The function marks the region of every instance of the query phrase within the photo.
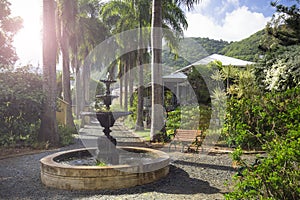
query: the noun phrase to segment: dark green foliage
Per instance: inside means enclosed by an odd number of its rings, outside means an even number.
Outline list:
[[[194,92],[197,98],[198,105],[202,104],[209,105],[211,104],[211,98],[210,94],[209,89],[215,88],[220,81],[216,81],[211,78],[212,75],[216,69],[217,69],[215,65],[211,63],[212,64],[206,65],[200,65],[192,67],[192,68],[188,74],[188,81]],[[189,103],[193,103],[194,100],[191,99],[192,102]]]
[[[90,91],[91,94],[95,93],[95,95],[104,95],[106,90],[105,88],[107,87],[104,85],[105,84],[99,81],[90,80],[90,88],[96,88],[96,91]],[[91,98],[93,98],[92,96]]]
[[[37,138],[40,127],[40,120],[44,95],[42,91],[42,83],[41,76],[35,73],[30,72],[30,68],[24,67],[13,71],[15,72],[8,71],[0,73],[0,140],[0,146],[30,146],[36,148],[43,148],[47,147],[47,144],[41,144],[37,143]],[[60,145],[64,146],[73,143],[74,139],[73,134],[77,132],[72,128],[59,124],[58,129],[60,140]]]
[[[17,59],[17,55],[16,54],[15,49],[12,45],[13,39],[14,36],[21,27],[22,25],[22,19],[18,17],[11,18],[13,17],[9,16],[11,15],[10,5],[9,1],[5,0],[0,0],[0,68],[5,68],[11,66],[15,63]]]
[[[162,61],[164,66],[172,68],[171,69],[171,70],[166,73],[171,73],[190,64],[187,60],[180,56],[179,57],[177,56],[173,53],[168,50],[163,50],[163,56]]]
[[[74,143],[74,138],[73,134],[76,134],[77,133],[76,129],[60,124],[58,126],[58,130],[60,145],[62,146],[66,146]]]
[[[16,70],[15,72],[4,72],[0,73],[0,121],[1,145],[9,145],[19,143],[24,143],[24,140],[30,140],[37,137],[36,136],[40,123],[40,118],[42,107],[42,102],[44,96],[42,92],[42,83],[41,78],[38,74],[30,73],[27,69],[24,68]]]
[[[268,52],[265,56],[265,58],[260,61],[256,68],[256,75],[257,81],[261,87],[261,88],[269,90],[281,91],[298,86],[299,86],[300,82],[300,45],[294,45],[286,47],[280,46],[276,51]]]
[[[300,72],[299,67],[300,59],[299,55],[300,51],[299,45],[300,41],[300,11],[299,7],[300,3],[298,0],[290,1],[295,4],[291,6],[282,5],[280,1],[272,2],[272,6],[276,8],[277,13],[273,15],[272,19],[265,28],[265,32],[260,42],[260,47],[264,52],[264,58],[260,60],[260,62],[257,67],[256,74],[257,81],[260,87],[264,89],[271,90],[282,91],[294,87],[299,86],[300,80]]]
[[[300,7],[299,9],[300,3],[298,0],[291,0],[288,6],[281,4],[281,1],[276,1],[271,3],[272,6],[276,8],[276,12],[270,21],[267,25],[265,29],[265,33],[262,38],[260,44],[260,49],[266,52],[275,50],[279,47],[282,46],[299,45],[300,41]]]
[[[190,105],[191,106],[181,106],[177,108],[173,111],[169,112],[167,117],[166,126],[167,134],[173,134],[175,129],[187,129],[200,130],[204,131],[208,129],[210,122],[211,116],[211,112],[212,112],[210,107],[205,105],[194,106]]]
[[[260,55],[264,55],[264,51],[261,50],[262,46],[262,38],[265,34],[265,30],[261,30],[247,38],[237,42],[231,42],[231,43],[221,40],[215,40],[207,38],[186,38],[181,41],[179,46],[178,55],[176,55],[168,50],[163,50],[163,64],[167,66],[171,67],[175,70],[182,68],[199,60],[207,56],[215,53],[237,58],[240,59],[250,61],[255,61],[259,60]]]
[[[277,13],[279,13],[278,15],[274,15],[272,20],[268,26],[267,28],[268,28],[269,33],[280,41],[279,43],[285,46],[300,44],[300,10],[299,5],[300,7],[300,3],[298,0],[294,0],[295,4],[291,6],[286,6],[279,3],[281,2],[273,2],[272,5],[277,8],[276,9]],[[283,20],[284,24],[281,24]]]
[[[228,143],[230,144],[234,143],[243,147],[244,148],[260,148],[263,143],[267,141],[271,141],[274,137],[274,133],[280,136],[284,136],[293,125],[299,124],[300,120],[300,109],[299,105],[300,99],[300,88],[294,88],[281,93],[277,92],[270,92],[263,95],[258,95],[250,97],[244,97],[240,99],[237,99],[233,97],[229,99],[227,107],[226,121],[225,125],[224,132],[227,137]]]
[[[300,170],[299,172],[300,164],[300,126],[298,122],[297,124],[289,125],[287,133],[281,136],[272,131],[268,134],[274,135],[272,140],[267,142],[263,145],[263,149],[267,152],[266,157],[259,158],[253,163],[248,163],[240,158],[241,154],[237,152],[234,159],[242,163],[242,168],[245,169],[234,177],[236,184],[233,191],[225,195],[227,199],[234,199],[238,200],[243,199],[253,199],[296,200],[300,198]]]
[[[131,95],[130,100],[131,103],[129,104],[133,105],[129,107],[129,112],[130,110],[133,114],[129,116],[130,120],[134,121],[135,122],[137,118],[137,111],[138,97],[137,92],[135,92]]]
[[[179,69],[195,62],[211,54],[216,53],[220,53],[223,48],[229,44],[228,42],[221,40],[215,40],[207,38],[185,38],[180,42],[178,51],[178,55],[175,54],[170,52],[170,50],[164,50],[163,53],[163,63],[164,65],[172,67],[172,69]]]
[[[249,61],[257,61],[264,52],[260,49],[261,41],[262,36],[265,34],[265,30],[261,30],[247,38],[237,42],[229,42],[221,40],[217,40],[206,38],[185,38],[180,42],[178,51],[177,55],[173,53],[168,50],[163,50],[163,64],[167,66],[172,67],[173,71],[182,68],[199,60],[207,56],[215,53],[237,58]]]
[[[221,54],[228,56],[233,57],[244,60],[251,61],[257,61],[259,55],[263,53],[259,48],[261,38],[264,34],[264,30],[261,30],[247,38],[237,42],[233,42],[228,45],[221,50],[220,53]]]
[[[226,41],[221,40],[217,40],[206,38],[192,38],[196,40],[196,42],[200,44],[209,55],[212,54],[217,53],[221,53],[224,48],[229,45],[230,45],[230,43]]]
[[[298,6],[287,7],[273,3],[280,15],[275,15],[267,27],[258,46],[262,51],[264,56],[256,67],[256,81],[263,92],[259,93],[257,89],[254,95],[232,96],[228,100],[225,126],[223,130],[229,144],[234,144],[240,147],[233,154],[233,159],[241,165],[240,171],[235,177],[236,184],[233,189],[229,194],[225,195],[227,199],[281,199],[292,200],[300,198],[300,175],[299,171],[300,145],[300,110],[299,65],[300,60],[299,55],[300,52],[299,45],[299,11]],[[255,148],[267,151],[263,158],[259,156],[254,163],[248,163],[241,158],[242,153],[241,148],[253,149]],[[246,95],[250,89],[245,88]],[[299,4],[298,0],[295,1]]]

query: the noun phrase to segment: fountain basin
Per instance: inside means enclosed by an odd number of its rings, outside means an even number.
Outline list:
[[[126,188],[149,183],[156,181],[166,176],[169,172],[169,165],[170,159],[168,155],[161,151],[146,148],[132,147],[117,147],[121,150],[133,152],[146,152],[155,156],[154,158],[145,163],[126,164],[106,166],[79,166],[67,165],[56,161],[60,159],[71,157],[75,155],[88,155],[90,151],[96,151],[96,148],[82,149],[78,149],[56,153],[45,157],[40,160],[41,166],[41,180],[46,186],[60,189],[73,190],[91,190],[114,189]]]

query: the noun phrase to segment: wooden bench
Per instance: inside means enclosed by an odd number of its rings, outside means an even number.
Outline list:
[[[202,143],[204,138],[203,134],[201,130],[193,130],[179,129],[174,130],[173,139],[170,143],[169,146],[169,152],[170,150],[172,145],[174,145],[176,151],[176,144],[181,144],[182,146],[182,150],[180,151],[184,152],[184,148],[187,147],[187,151],[191,150],[191,146],[195,146],[196,147],[196,151],[198,151],[198,148],[202,146]]]

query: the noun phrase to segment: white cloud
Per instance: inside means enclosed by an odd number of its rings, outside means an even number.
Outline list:
[[[270,19],[269,17],[265,17],[262,13],[253,12],[249,11],[248,7],[242,6],[229,13],[226,13],[225,17],[222,21],[222,23],[216,23],[214,19],[199,13],[188,13],[186,14],[189,25],[189,27],[185,34],[186,37],[206,37],[214,39],[222,39],[228,41],[238,41],[248,37],[252,34],[264,28],[266,24]],[[230,0],[237,2],[236,0]]]
[[[239,0],[227,0],[227,4],[228,3],[235,5],[235,6],[239,6]]]
[[[214,7],[214,12],[217,14],[222,14],[227,12],[230,8],[235,7],[233,8],[238,8],[239,6],[239,0],[223,0],[219,3],[214,2],[215,8]]]

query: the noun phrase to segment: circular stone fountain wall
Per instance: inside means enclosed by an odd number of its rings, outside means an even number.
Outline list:
[[[79,149],[56,153],[45,157],[40,160],[41,164],[41,181],[47,186],[60,189],[77,190],[93,190],[126,188],[149,183],[160,179],[166,176],[169,172],[169,164],[170,160],[168,155],[161,151],[146,148],[128,147],[119,147],[121,150],[133,152],[146,152],[155,156],[154,158],[145,163],[130,164],[106,166],[78,166],[68,165],[58,162],[58,160],[74,157],[74,155],[79,156],[89,155],[89,151],[94,151],[97,149]]]

